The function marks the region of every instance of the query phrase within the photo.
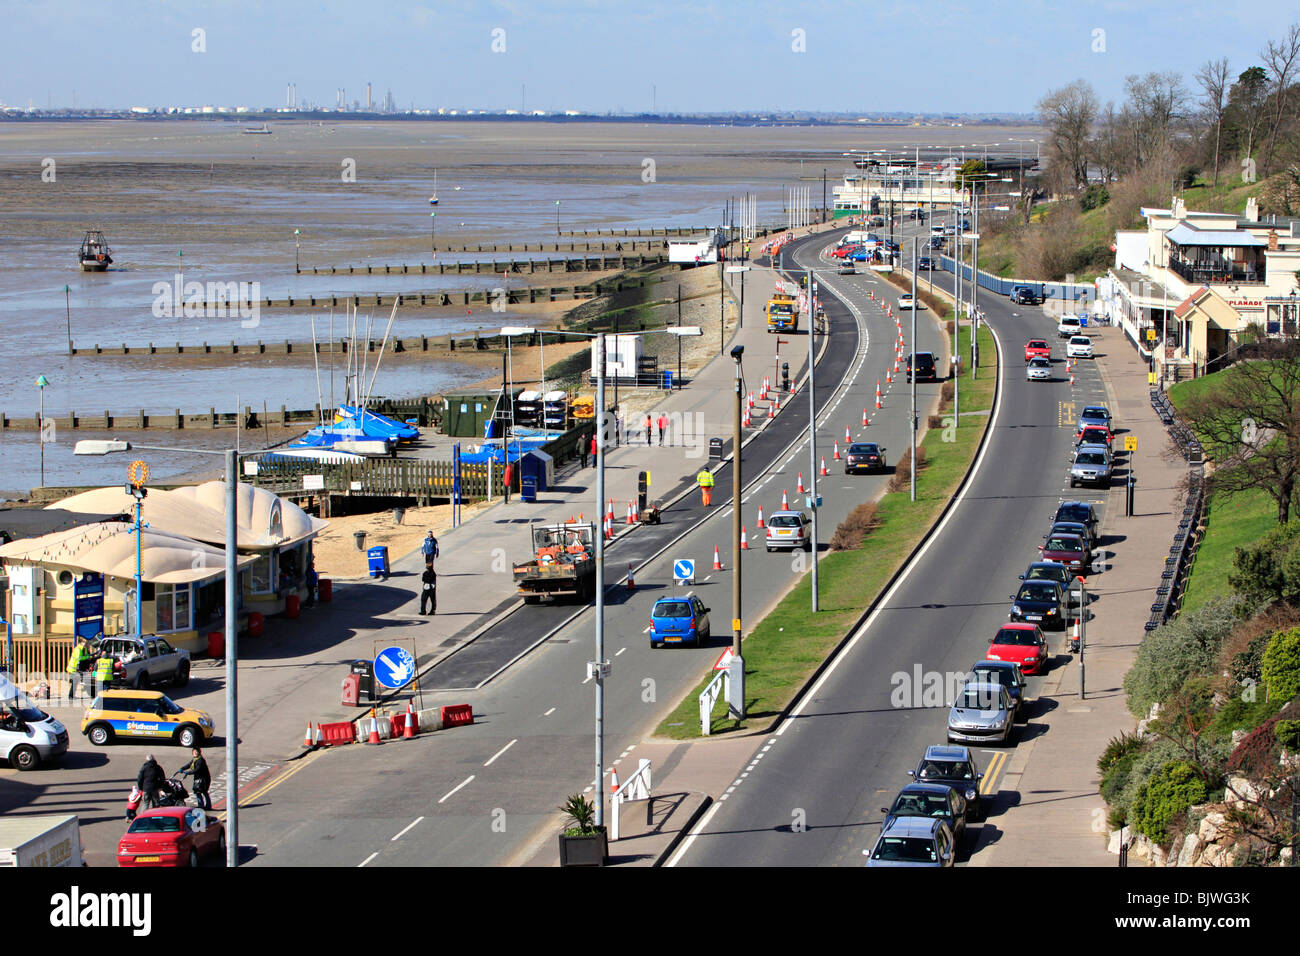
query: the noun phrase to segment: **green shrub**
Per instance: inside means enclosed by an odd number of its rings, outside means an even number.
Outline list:
[[[1143,640],[1133,666],[1123,680],[1130,711],[1136,716],[1144,716],[1152,704],[1165,701],[1180,689],[1190,675],[1214,673],[1220,645],[1231,631],[1235,622],[1235,602],[1220,601],[1210,603],[1154,630]]]
[[[1128,784],[1135,764],[1141,755],[1141,751],[1131,751],[1116,758],[1105,770],[1099,788],[1100,794],[1110,807],[1110,815],[1115,819],[1110,829],[1116,829],[1127,824],[1128,804],[1124,802],[1123,796]]]
[[[1270,639],[1261,657],[1261,674],[1269,699],[1280,703],[1290,700],[1300,693],[1300,627],[1278,632]]]
[[[1272,529],[1255,544],[1246,548],[1234,548],[1233,570],[1228,575],[1229,586],[1251,606],[1260,602],[1293,601],[1300,597],[1300,518]]]
[[[1257,684],[1261,681],[1261,663],[1263,651],[1269,641],[1270,635],[1262,634],[1251,641],[1245,650],[1235,655],[1229,664],[1228,670],[1233,680],[1240,684],[1245,684],[1248,680]]]
[[[1296,752],[1300,747],[1300,720],[1292,719],[1277,720],[1274,726],[1274,733],[1279,744],[1291,752]]]
[[[1211,725],[1210,732],[1217,737],[1230,740],[1232,732],[1238,730],[1248,730],[1256,727],[1276,714],[1280,706],[1277,701],[1269,701],[1261,687],[1248,687],[1235,694],[1220,708]]]
[[[1088,186],[1080,198],[1080,206],[1083,211],[1088,211],[1102,206],[1109,202],[1110,196],[1108,189],[1103,184],[1094,184]]]
[[[1098,770],[1104,775],[1116,762],[1125,757],[1135,754],[1141,750],[1143,745],[1142,739],[1136,735],[1121,731],[1117,737],[1112,737],[1097,762]]]
[[[1166,845],[1170,838],[1169,826],[1191,806],[1203,802],[1208,793],[1205,781],[1196,767],[1184,761],[1172,761],[1167,763],[1143,785],[1139,789],[1130,811],[1131,825],[1159,845]]]

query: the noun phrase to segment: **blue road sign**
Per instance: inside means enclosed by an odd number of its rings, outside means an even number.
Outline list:
[[[415,661],[410,652],[400,647],[392,646],[381,652],[376,658],[374,664],[374,677],[382,686],[392,689],[401,688],[410,682],[415,676]]]
[[[695,576],[695,565],[693,559],[677,559],[674,563],[674,576],[676,581],[693,581]]]

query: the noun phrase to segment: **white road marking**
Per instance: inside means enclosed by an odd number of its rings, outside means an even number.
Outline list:
[[[508,750],[516,743],[518,738],[513,739],[502,748],[482,765],[485,767],[489,766]]]
[[[424,816],[420,816],[401,831],[391,838],[390,842],[395,842],[417,825],[424,819]]]
[[[622,648],[613,655],[616,657],[620,655],[626,651],[628,649],[625,647]]]
[[[550,716],[558,708],[553,707],[548,710],[541,716],[545,717]]]
[[[366,866],[370,862],[376,857],[378,856],[378,852],[374,852],[368,857],[358,865],[358,868]]]
[[[441,804],[475,779],[475,775],[472,774],[459,784],[440,799],[437,803]]]

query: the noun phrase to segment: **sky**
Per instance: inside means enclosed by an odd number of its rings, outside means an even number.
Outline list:
[[[1190,87],[1199,64],[1226,55],[1234,75],[1259,61],[1259,51],[1300,17],[1300,8],[1288,2],[1125,0],[1121,2],[817,0],[710,2],[583,0],[488,0],[440,3],[411,0],[113,0],[0,0],[0,103],[20,107],[80,107],[283,106],[288,82],[296,82],[298,101],[333,107],[340,86],[350,100],[363,100],[367,81],[379,103],[390,88],[399,108],[578,110],[586,112],[708,112],[802,110],[875,114],[888,112],[1029,113],[1043,93],[1079,78],[1090,80],[1102,101],[1122,102],[1125,75],[1176,69]]]

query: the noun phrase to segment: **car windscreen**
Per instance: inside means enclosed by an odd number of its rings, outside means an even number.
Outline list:
[[[1048,359],[1039,357],[1031,359],[1030,366],[1036,368],[1051,368],[1051,364]]]
[[[1103,407],[1093,406],[1086,406],[1082,413],[1082,417],[1087,418],[1109,419],[1109,415],[1108,410]]]
[[[923,793],[909,793],[905,792],[899,795],[890,811],[890,815],[899,816],[938,817],[945,818],[950,815],[949,801],[945,794]]]
[[[1090,509],[1085,506],[1077,505],[1063,505],[1058,509],[1057,516],[1057,520],[1065,520],[1086,523],[1090,517]]]
[[[158,705],[160,712],[172,715],[176,715],[182,713],[183,709],[179,705],[164,696],[158,701]]]
[[[1089,465],[1104,465],[1106,462],[1106,455],[1096,452],[1084,452],[1076,455],[1076,464]]]
[[[133,821],[127,832],[132,833],[176,833],[181,831],[181,822],[179,817],[168,815],[158,816],[140,816]]]
[[[860,455],[873,454],[878,454],[878,448],[875,444],[869,443],[858,443],[850,446],[848,450],[850,454]]]
[[[1069,570],[1063,566],[1055,567],[1035,566],[1030,568],[1026,578],[1028,580],[1043,579],[1041,580],[1064,581],[1069,579]]]
[[[687,617],[691,615],[691,610],[689,604],[683,601],[672,601],[668,602],[662,602],[655,605],[652,611],[652,617]]]
[[[1083,549],[1082,541],[1078,539],[1065,538],[1059,537],[1050,537],[1047,543],[1046,549],[1050,551],[1071,552],[1081,552]]]
[[[772,518],[768,523],[770,527],[785,528],[796,528],[800,526],[800,522],[797,517],[787,515],[781,516],[779,515]]]
[[[1039,349],[1043,349],[1047,348],[1047,343],[1043,340],[1032,340],[1027,343],[1027,348]]]
[[[1016,600],[1041,601],[1056,601],[1059,593],[1056,584],[1049,582],[1027,582],[1020,587]]]
[[[1002,704],[1000,692],[995,692],[992,687],[979,685],[965,688],[957,700],[954,706],[962,709],[977,710],[989,710],[1000,709]]]
[[[890,861],[927,863],[938,862],[933,842],[927,838],[904,838],[882,837],[878,842],[871,859]]]
[[[971,681],[977,683],[999,683],[1010,689],[1015,686],[1014,674],[1007,668],[987,669],[976,668],[971,673]]]
[[[923,780],[974,780],[974,774],[968,761],[934,760],[923,761],[919,778]]]
[[[997,645],[1008,646],[1034,646],[1039,643],[1035,632],[1029,629],[1009,628],[1001,628],[998,633],[993,643]]]
[[[1093,443],[1104,444],[1108,437],[1106,432],[1102,430],[1093,428],[1085,428],[1081,433],[1081,444],[1086,443]]]

